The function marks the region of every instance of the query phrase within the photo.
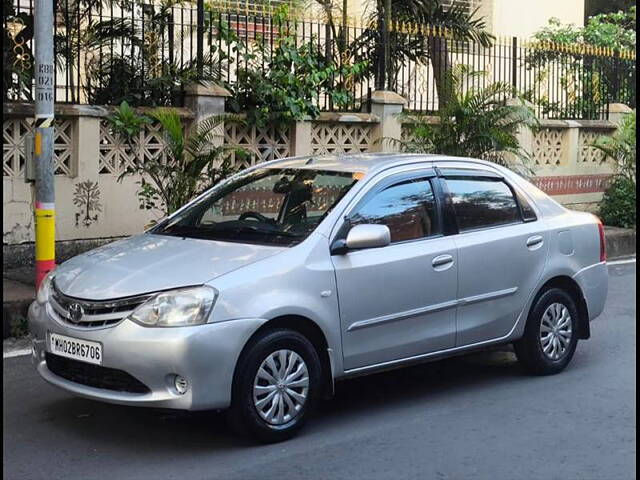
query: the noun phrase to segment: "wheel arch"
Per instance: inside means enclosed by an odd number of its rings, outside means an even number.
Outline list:
[[[284,328],[289,329],[301,334],[310,341],[316,350],[320,359],[323,379],[322,380],[323,386],[326,394],[333,395],[334,379],[333,362],[326,335],[318,324],[312,320],[302,315],[282,315],[273,318],[264,323],[252,334],[243,347],[235,367],[233,381],[235,385],[238,368],[240,361],[243,357],[248,349],[267,331],[275,329]]]
[[[588,307],[581,288],[577,282],[571,277],[564,275],[558,275],[546,281],[538,290],[531,305],[530,309],[533,309],[540,296],[546,291],[552,288],[558,288],[568,293],[574,301],[579,315],[578,339],[586,339],[590,338],[590,327]]]

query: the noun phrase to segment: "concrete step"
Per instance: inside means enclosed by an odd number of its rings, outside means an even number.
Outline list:
[[[605,226],[605,234],[607,253],[608,259],[613,259],[630,256],[636,254],[636,231],[633,229],[626,229],[615,227]]]

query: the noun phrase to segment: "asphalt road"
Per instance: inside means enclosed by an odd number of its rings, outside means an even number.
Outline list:
[[[610,291],[605,313],[592,324],[592,339],[580,343],[572,364],[561,375],[539,378],[524,375],[510,354],[498,353],[472,355],[339,383],[337,397],[323,403],[318,414],[299,437],[284,443],[260,447],[232,436],[219,414],[178,414],[102,404],[72,397],[38,379],[27,356],[4,360],[3,401],[4,479],[126,479],[243,479],[399,479],[614,480],[635,478],[636,429],[635,380],[636,312],[635,308],[636,264],[610,267]]]

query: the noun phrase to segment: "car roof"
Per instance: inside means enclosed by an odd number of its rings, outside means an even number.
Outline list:
[[[460,157],[455,157],[436,154],[394,153],[345,153],[341,154],[333,154],[302,156],[270,161],[259,166],[271,168],[284,168],[311,169],[335,171],[371,173],[393,167],[416,163],[427,162],[434,166],[446,167],[446,164],[452,162],[469,164],[471,166],[483,167],[487,166],[495,168],[496,164],[482,160]]]

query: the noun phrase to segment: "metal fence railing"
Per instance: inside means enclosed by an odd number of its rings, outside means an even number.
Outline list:
[[[268,75],[276,67],[273,63],[281,39],[286,35],[297,48],[304,47],[326,64],[336,66],[331,76],[312,97],[319,110],[366,110],[370,93],[375,87],[393,90],[406,98],[409,111],[434,113],[442,100],[443,77],[454,65],[464,65],[487,74],[462,84],[462,89],[505,81],[534,104],[541,118],[607,118],[608,103],[621,102],[635,107],[635,52],[616,51],[581,45],[567,46],[530,42],[515,38],[499,38],[485,46],[470,40],[460,40],[439,26],[391,24],[382,31],[381,22],[346,23],[288,17],[266,10],[235,10],[210,3],[200,12],[188,4],[167,7],[160,4],[107,0],[58,0],[56,4],[55,46],[56,66],[56,102],[95,104],[113,104],[125,99],[135,105],[182,105],[183,84],[201,78],[211,79],[236,89],[243,71],[252,70]],[[3,19],[3,101],[30,101],[33,96],[33,0],[15,0]],[[355,64],[364,65],[355,75],[341,67]],[[338,89],[344,93],[339,100],[328,91]]]

